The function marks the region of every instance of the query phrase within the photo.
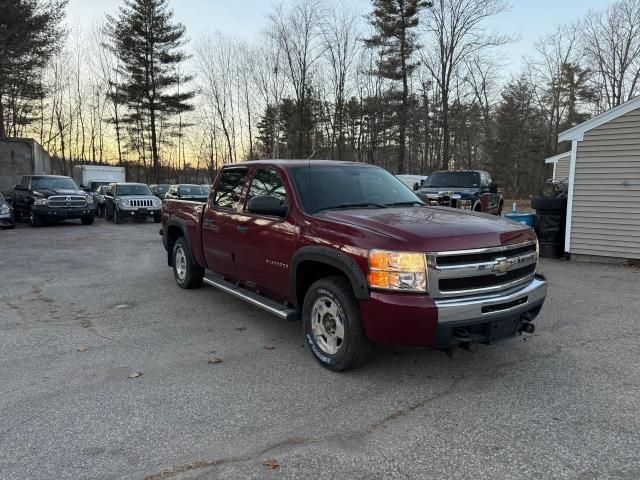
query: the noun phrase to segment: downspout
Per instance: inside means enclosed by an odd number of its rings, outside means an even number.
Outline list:
[[[572,217],[574,190],[575,176],[578,140],[573,138],[572,143],[570,162],[569,182],[568,191],[567,206],[565,232],[565,243],[564,250],[566,253],[570,253],[571,237]]]

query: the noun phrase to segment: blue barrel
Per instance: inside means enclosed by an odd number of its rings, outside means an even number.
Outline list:
[[[535,216],[533,213],[523,212],[512,212],[503,214],[504,217],[516,222],[520,223],[525,224],[532,228],[534,227],[534,222]]]

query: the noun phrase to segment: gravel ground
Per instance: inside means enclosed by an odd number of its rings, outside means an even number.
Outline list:
[[[223,478],[274,479],[501,478],[640,479],[640,349],[640,269],[543,260],[541,269],[550,279],[549,298],[537,322],[537,334],[470,353],[460,350],[451,358],[438,351],[378,348],[366,367],[339,375],[320,368],[304,345],[300,323],[286,323],[211,288],[188,291],[177,288],[166,262],[157,225],[136,223],[116,226],[98,219],[93,227],[70,223],[36,230],[20,224],[15,231],[0,231],[0,479],[206,479]]]

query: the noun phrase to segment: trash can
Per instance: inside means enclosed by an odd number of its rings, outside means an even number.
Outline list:
[[[534,228],[535,222],[535,218],[534,214],[527,212],[512,212],[503,214],[504,217],[516,222],[528,225],[529,227]]]
[[[567,186],[566,182],[548,181],[543,188],[541,195],[533,198],[532,202],[532,206],[536,211],[536,219],[534,228],[538,237],[541,257],[552,258],[561,258],[564,254],[565,230],[566,220],[567,198]]]

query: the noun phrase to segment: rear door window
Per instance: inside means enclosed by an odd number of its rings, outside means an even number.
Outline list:
[[[235,209],[239,203],[242,191],[246,178],[248,170],[245,168],[232,168],[223,170],[220,180],[217,185],[214,200],[214,206],[222,208]]]
[[[274,196],[280,200],[282,205],[288,205],[288,196],[283,182],[280,176],[275,170],[267,168],[261,168],[256,171],[252,179],[245,205],[245,210],[248,202],[254,197],[264,195]]]

